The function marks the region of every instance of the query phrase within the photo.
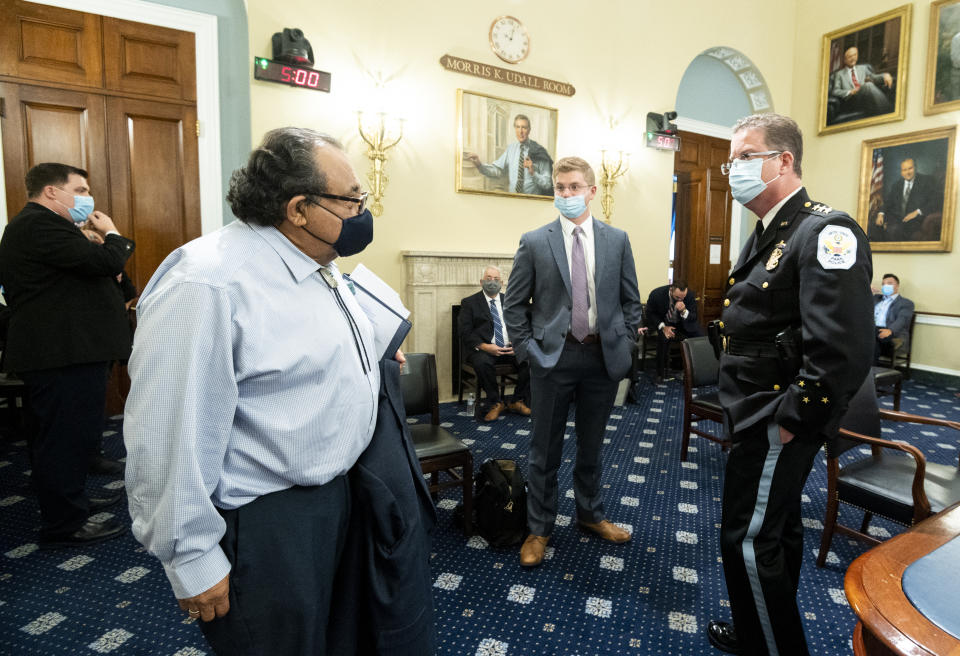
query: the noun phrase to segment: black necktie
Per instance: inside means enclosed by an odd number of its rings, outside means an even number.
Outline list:
[[[755,234],[753,246],[751,250],[751,256],[758,251],[759,244],[762,234],[764,230],[762,220],[757,220],[755,228]]]

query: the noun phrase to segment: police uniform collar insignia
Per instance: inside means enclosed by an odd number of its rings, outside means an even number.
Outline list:
[[[809,202],[804,205],[805,210],[810,213],[815,213],[823,215],[826,215],[833,212],[833,208],[827,205],[818,202],[811,205]]]

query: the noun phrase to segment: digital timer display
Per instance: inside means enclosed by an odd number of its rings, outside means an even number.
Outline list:
[[[254,79],[262,80],[321,91],[329,92],[330,88],[331,77],[329,73],[308,68],[295,66],[259,57],[254,57]]]
[[[675,135],[671,135],[653,132],[646,132],[646,145],[652,148],[664,150],[680,151],[680,137]]]

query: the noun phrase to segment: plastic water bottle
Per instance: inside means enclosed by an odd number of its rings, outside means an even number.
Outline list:
[[[475,403],[475,396],[473,392],[471,392],[467,394],[466,404],[467,403],[467,408],[473,408],[473,407]]]

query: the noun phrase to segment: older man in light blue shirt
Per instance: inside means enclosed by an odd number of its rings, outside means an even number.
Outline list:
[[[359,251],[372,239],[372,221],[355,175],[338,143],[314,131],[286,128],[269,132],[246,166],[233,174],[228,200],[240,220],[177,249],[159,268],[139,299],[136,343],[129,365],[132,384],[125,411],[126,479],[134,534],[161,562],[182,608],[199,620],[209,642],[218,653],[322,653],[335,571],[349,516],[349,486],[345,475],[369,442],[375,429],[379,380],[373,330],[332,260]],[[237,645],[239,628],[250,635]]]
[[[467,153],[466,158],[474,164],[482,175],[492,178],[500,178],[506,173],[509,181],[508,192],[538,195],[553,195],[552,160],[546,150],[539,144],[529,138],[531,129],[529,117],[519,113],[514,120],[514,125],[517,141],[508,145],[505,151],[494,161],[485,165],[476,153]]]

